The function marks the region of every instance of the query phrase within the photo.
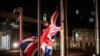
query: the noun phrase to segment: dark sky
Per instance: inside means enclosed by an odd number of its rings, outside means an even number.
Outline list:
[[[36,18],[37,14],[36,11],[37,13],[37,0],[0,0],[0,6],[1,8],[0,9],[3,10],[9,11],[13,11],[13,9],[18,7],[20,7],[18,6],[23,7],[24,13],[24,15],[34,17]],[[57,6],[58,0],[44,0],[40,1],[40,7],[41,13],[42,13],[46,12],[47,14],[47,12],[50,13],[54,10],[55,10],[56,6]]]
[[[67,0],[67,6],[68,10],[67,8],[68,14],[67,12],[68,16],[68,24],[69,28],[94,28],[95,22],[95,16],[93,15],[91,15],[91,11],[94,11],[95,10],[94,5],[94,0]],[[19,6],[22,7],[23,7],[25,17],[26,16],[37,18],[37,0],[0,0],[0,10],[5,10],[11,12],[12,12],[14,8],[18,8]],[[59,8],[59,1],[61,0],[41,0],[40,6],[41,16],[43,13],[47,13],[48,17],[52,16],[51,15],[54,11],[55,9],[56,11],[57,5]],[[89,18],[93,18],[94,21],[93,22],[89,22]],[[76,11],[77,10],[79,10],[79,14],[77,16]]]
[[[29,17],[37,18],[37,0],[0,0],[0,10],[4,10],[4,11],[11,12],[12,14],[13,10],[14,10],[14,8],[23,7],[23,14],[24,14],[24,16],[29,16]],[[56,10],[56,7],[58,6],[58,3],[59,1],[58,0],[42,0],[42,1],[40,1],[40,12],[41,12],[41,16],[43,13],[47,13],[48,17],[50,17],[52,13],[54,12],[54,10]],[[29,22],[24,22],[24,25],[27,25],[24,27],[25,30],[27,30],[27,31],[36,31],[37,28],[36,27],[37,27],[37,24],[34,24]],[[27,27],[31,29],[27,29]],[[34,26],[35,26],[35,27]],[[35,28],[36,28],[36,29]],[[35,29],[35,30],[34,29]]]
[[[68,0],[68,20],[70,28],[76,28],[74,27],[79,28],[94,28],[95,22],[95,15],[92,15],[91,12],[94,12],[95,13],[94,1],[92,0]],[[88,20],[90,19],[92,18],[94,20],[91,22]],[[80,11],[79,12],[79,14],[76,14],[76,10]]]
[[[38,0],[0,0],[0,6],[2,10],[11,11],[9,12],[13,11],[14,8],[23,7],[24,15],[33,17],[36,17],[36,13],[34,13],[37,9],[37,5],[36,1]],[[33,15],[34,15],[35,16],[33,16]]]

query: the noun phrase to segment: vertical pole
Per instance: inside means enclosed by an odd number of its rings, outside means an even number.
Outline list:
[[[40,0],[38,0],[37,3],[38,7],[37,5],[37,11],[38,9],[37,14],[38,22],[37,20],[38,26],[38,56],[41,56],[40,52],[41,54],[40,50],[41,52],[40,47],[40,27],[41,29],[40,20],[41,20],[40,17]]]
[[[98,0],[96,0],[95,3],[95,7],[96,9],[95,8],[96,12],[95,18],[96,16],[95,25],[96,23],[95,27],[95,31],[96,43],[96,54],[99,55],[99,26],[98,13]]]
[[[67,55],[65,56],[68,56],[68,51],[69,43],[68,39],[69,41],[68,34],[68,26],[67,13],[67,0],[65,0],[64,3],[65,7],[64,5],[65,10],[64,8],[65,12],[64,14],[65,16],[65,21],[64,19],[65,23],[64,21],[66,32],[65,31],[66,36],[66,46],[67,44],[66,51]]]
[[[65,39],[66,45],[67,46],[66,49],[66,56],[68,56],[68,49],[69,43],[68,39],[69,41],[68,34],[68,26],[67,13],[67,0],[63,0],[64,2],[64,10],[65,14],[64,12],[65,18],[64,23],[65,27],[64,27],[66,31],[65,33],[66,37]]]
[[[60,40],[61,44],[61,53],[60,51],[61,55],[59,56],[68,56],[68,30],[67,17],[67,0],[63,1],[65,0],[60,0],[60,7],[61,19],[62,19],[61,22],[62,20],[61,27],[62,25],[61,36],[61,42]]]
[[[23,9],[20,7],[18,8],[19,12],[19,24],[20,30],[19,28],[20,38],[20,44],[21,46],[21,42],[23,37]],[[20,46],[20,56],[23,56],[22,51]]]
[[[63,4],[63,0],[60,0],[60,11],[61,21],[61,25],[62,29],[60,33],[61,38],[60,43],[60,47],[61,45],[60,50],[61,48],[60,55],[61,56],[66,56],[66,49],[65,51],[66,46],[65,43],[64,45],[65,41],[64,39],[67,37],[64,35],[64,11]]]
[[[64,3],[66,1],[60,0],[60,13],[61,13],[61,18],[62,20],[61,21],[62,23],[61,22],[62,30],[61,30],[61,39],[60,42],[62,43],[60,44],[61,45],[61,48],[60,49],[61,49],[61,52],[60,53],[62,54],[60,56],[68,56],[68,53],[67,53],[68,51],[67,51],[67,48],[68,48],[68,31],[66,27],[67,27],[67,10],[66,11],[64,10],[64,5],[65,3]],[[67,7],[65,7],[66,9]],[[66,14],[66,17],[65,17]],[[67,6],[67,5],[66,6]],[[64,13],[65,12],[65,13]]]

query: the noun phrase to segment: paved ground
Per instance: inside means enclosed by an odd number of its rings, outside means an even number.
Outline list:
[[[89,51],[85,51],[77,49],[72,49],[68,51],[68,55],[66,56],[93,56],[91,55],[95,52]],[[60,56],[60,52],[59,51],[55,51],[53,54],[53,56]]]
[[[19,53],[19,51],[17,50],[13,50],[15,51],[12,50],[10,51],[0,51],[0,56],[20,56]]]
[[[72,49],[68,51],[68,56],[94,56],[92,54],[94,53],[90,51],[84,51],[76,49]],[[17,50],[12,51],[14,50],[10,51],[0,51],[0,56],[20,56],[19,53],[19,51]],[[60,56],[60,51],[54,51],[53,54],[53,56]]]

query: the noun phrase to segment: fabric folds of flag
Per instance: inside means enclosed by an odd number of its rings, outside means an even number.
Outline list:
[[[35,36],[31,36],[27,38],[21,42],[21,48],[23,52],[25,55],[26,56],[38,56],[37,47],[38,49],[38,42],[36,37]]]
[[[42,51],[44,52],[44,56],[51,56],[52,54],[52,49],[55,41],[56,40],[52,38],[59,30],[60,32],[61,27],[57,27],[55,24],[58,16],[58,11],[55,11],[51,17],[51,23],[48,28],[47,27],[40,38],[40,42]]]

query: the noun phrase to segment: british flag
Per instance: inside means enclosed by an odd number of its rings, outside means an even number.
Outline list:
[[[61,30],[61,27],[57,27],[56,24],[56,20],[58,16],[58,11],[55,11],[51,17],[51,23],[48,28],[45,29],[45,30],[40,38],[40,45],[42,50],[44,54],[43,56],[51,56],[52,54],[52,50],[55,40],[56,39],[52,38],[57,32]],[[39,56],[37,55],[38,53],[37,52],[38,48],[37,50],[38,46],[38,39],[34,36],[32,36],[26,39],[21,42],[21,47],[23,51],[26,55],[27,56]]]
[[[51,17],[51,23],[47,29],[45,29],[45,30],[40,38],[41,49],[43,50],[44,54],[44,56],[51,56],[52,52],[53,44],[54,46],[55,39],[52,38],[52,36],[54,36],[59,30],[60,32],[61,27],[57,27],[56,25],[56,21],[58,16],[58,11],[55,11]]]
[[[37,37],[33,36],[31,36],[27,38],[21,42],[21,48],[23,52],[25,55],[26,56],[38,56],[38,54],[37,50],[38,44]]]

